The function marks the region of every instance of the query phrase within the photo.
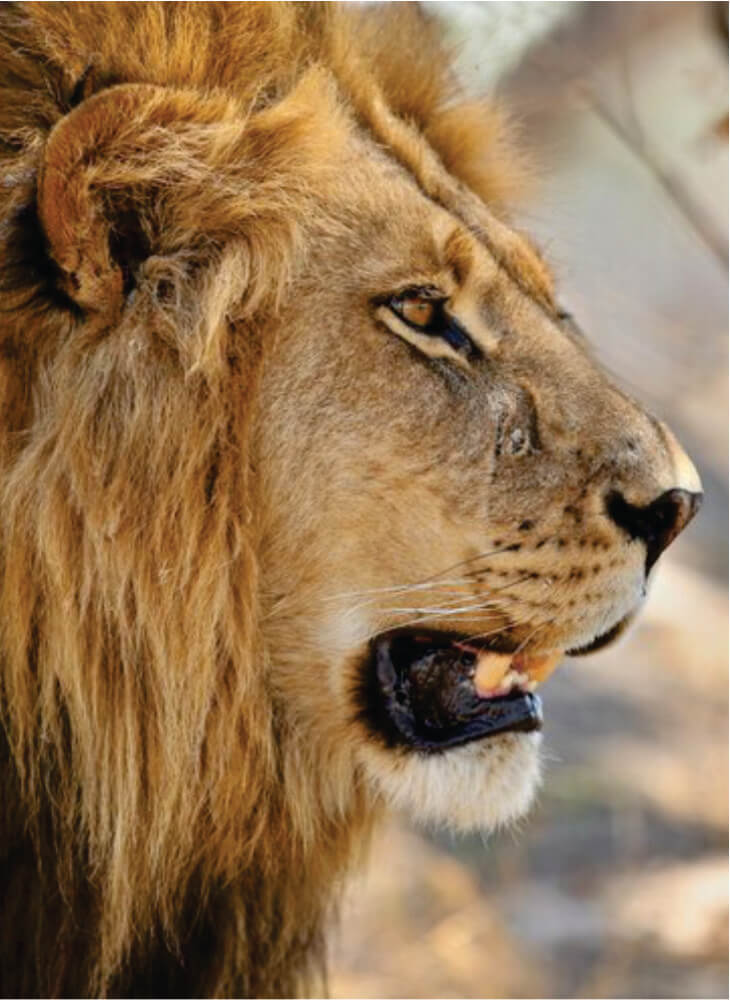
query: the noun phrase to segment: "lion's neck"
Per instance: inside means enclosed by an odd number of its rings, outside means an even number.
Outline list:
[[[324,823],[320,835],[305,852],[295,847],[283,828],[275,829],[236,880],[207,891],[202,899],[197,890],[198,878],[192,880],[177,930],[179,955],[166,944],[162,934],[155,935],[151,947],[127,966],[135,972],[121,975],[109,988],[109,994],[160,996],[212,995],[276,997],[322,994],[325,983],[325,931],[336,910],[344,877],[355,856],[361,856],[372,825],[361,813],[338,823]]]
[[[81,870],[64,879],[64,899],[58,898],[59,873],[38,871],[30,838],[0,868],[5,890],[4,927],[1,948],[5,973],[14,968],[16,978],[2,983],[6,995],[211,996],[290,996],[324,992],[324,933],[338,901],[338,891],[354,853],[363,846],[369,824],[352,815],[347,823],[325,825],[320,839],[306,852],[293,850],[282,829],[274,829],[264,849],[256,852],[239,876],[226,884],[213,884],[204,870],[191,877],[172,926],[163,929],[158,919],[140,943],[133,945],[120,970],[105,973],[94,943],[103,908],[102,898]],[[19,939],[23,939],[24,968],[11,958]]]

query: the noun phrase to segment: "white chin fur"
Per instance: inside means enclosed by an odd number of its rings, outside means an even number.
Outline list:
[[[506,734],[434,754],[387,752],[369,747],[365,754],[367,771],[380,792],[391,806],[408,812],[415,820],[432,826],[445,827],[464,832],[477,830],[488,831],[518,819],[529,809],[540,780],[540,732]]]

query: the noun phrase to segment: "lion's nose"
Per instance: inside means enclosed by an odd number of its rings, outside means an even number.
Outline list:
[[[617,525],[628,533],[632,539],[638,538],[645,542],[647,550],[645,567],[647,574],[664,550],[687,525],[699,509],[704,494],[676,488],[663,493],[647,506],[635,506],[627,502],[621,493],[614,491],[606,496],[606,509],[608,514]]]

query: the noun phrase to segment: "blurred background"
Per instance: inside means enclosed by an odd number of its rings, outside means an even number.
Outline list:
[[[728,89],[727,3],[490,2],[427,3],[424,11],[442,22],[445,39],[459,48],[458,70],[469,90],[494,94],[513,109],[536,168],[536,186],[521,209],[520,225],[534,235],[557,274],[562,302],[592,340],[600,358],[627,390],[668,421],[699,467],[707,493],[701,515],[661,559],[644,613],[628,637],[596,656],[566,662],[544,688],[546,765],[544,787],[532,812],[519,828],[482,839],[418,830],[396,816],[376,839],[368,867],[351,887],[332,949],[331,992],[334,997],[728,997],[727,653],[728,429],[727,392]]]

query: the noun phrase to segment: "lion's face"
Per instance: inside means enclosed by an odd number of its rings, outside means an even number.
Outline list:
[[[564,654],[598,649],[619,634],[641,605],[651,564],[693,514],[701,487],[696,472],[669,431],[617,388],[596,365],[572,318],[558,311],[544,266],[526,242],[493,221],[489,236],[424,195],[405,171],[374,156],[353,161],[329,210],[348,221],[345,230],[323,222],[314,254],[271,336],[264,371],[258,426],[264,500],[262,531],[263,612],[274,690],[303,740],[329,744],[333,755],[346,751],[385,797],[411,806],[416,815],[465,827],[498,823],[523,812],[530,800],[538,775],[539,703],[531,692]]]

